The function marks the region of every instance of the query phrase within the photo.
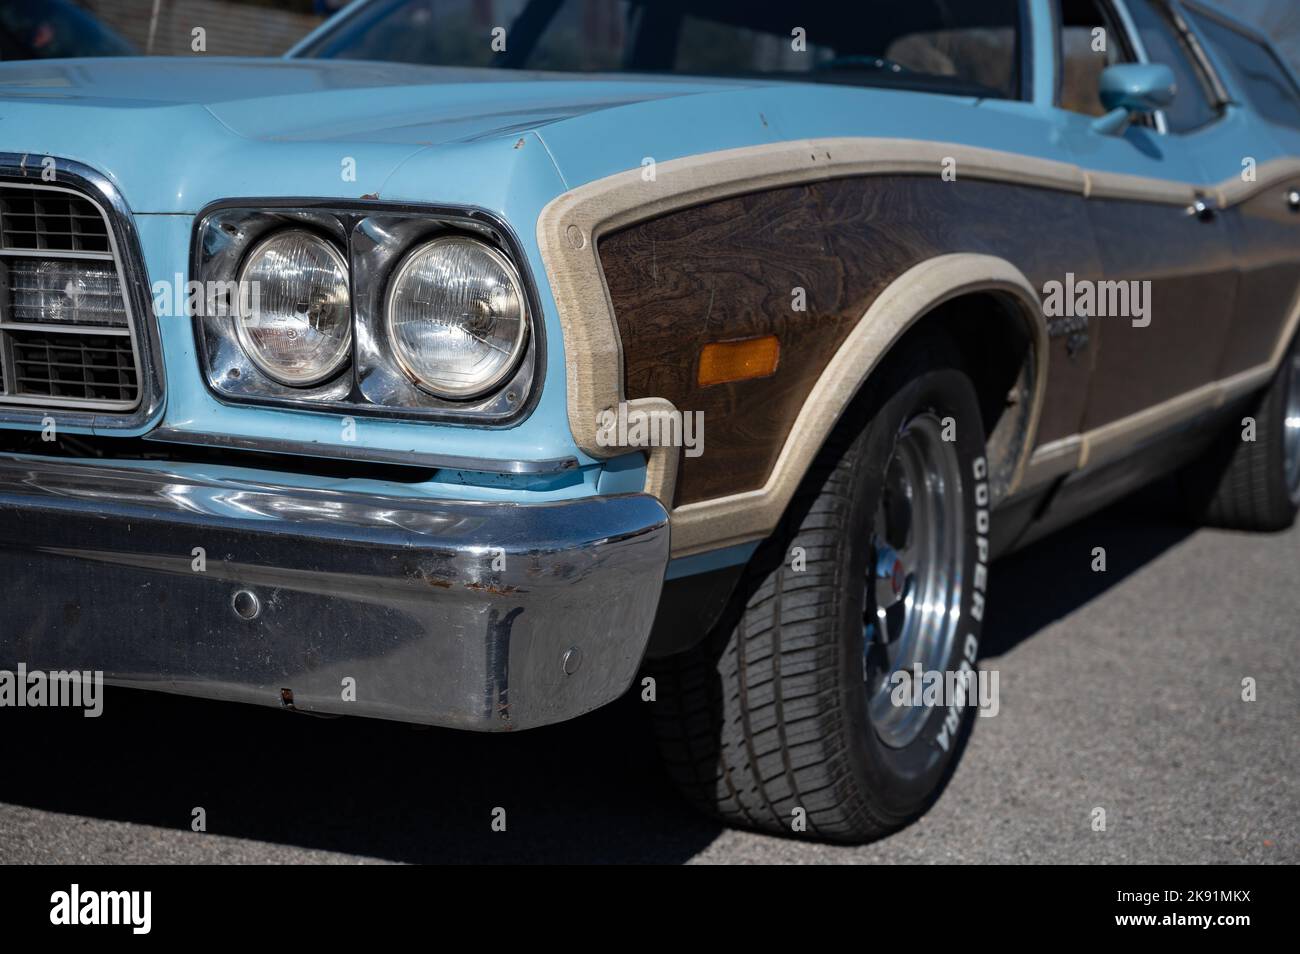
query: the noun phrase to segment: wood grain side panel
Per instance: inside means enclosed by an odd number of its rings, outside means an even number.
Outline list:
[[[623,345],[626,393],[629,398],[662,396],[681,410],[703,411],[705,448],[703,456],[683,460],[678,477],[678,504],[757,487],[770,470],[804,397],[857,316],[840,309],[793,312],[793,288],[802,287],[822,298],[843,284],[840,265],[830,252],[822,224],[816,185],[784,188],[717,201],[632,227],[601,240],[600,252]],[[781,357],[777,372],[769,378],[699,388],[696,384],[699,354],[704,343],[771,334],[780,339]]]
[[[1300,212],[1292,211],[1287,201],[1287,190],[1300,188],[1300,174],[1294,179],[1260,191],[1226,213],[1231,232],[1234,252],[1241,269],[1241,282],[1219,376],[1226,377],[1271,361],[1300,289]]]
[[[1003,257],[1024,271],[1036,288],[1070,270],[1080,277],[1098,278],[1099,266],[1087,227],[1084,198],[1070,193],[984,181],[945,182],[935,177],[883,176],[838,179],[748,194],[684,209],[605,236],[598,247],[622,341],[627,398],[663,396],[681,410],[704,411],[705,452],[697,458],[682,457],[676,501],[679,505],[754,489],[763,484],[810,389],[840,344],[884,288],[913,265],[950,252],[974,252]],[[705,388],[696,386],[697,355],[706,342],[769,334],[781,339],[781,362],[773,377]],[[1070,357],[1063,338],[1053,341],[1040,442],[1078,431],[1086,398],[1089,349]],[[796,288],[804,290],[806,312],[793,309]]]
[[[1086,199],[1062,192],[983,181],[948,182],[915,178],[839,180],[825,184],[827,225],[835,255],[847,264],[851,282],[844,306],[862,313],[898,273],[918,261],[953,252],[971,252],[1001,257],[1019,268],[1038,290],[1072,270],[1078,278],[1098,278],[1102,271],[1087,222]],[[1075,342],[1077,351],[1070,347],[1068,322],[1048,319],[1049,329],[1055,329],[1050,344],[1047,392],[1037,435],[1040,444],[1077,433],[1085,406],[1090,368],[1100,329],[1083,322],[1084,337]],[[907,263],[894,272],[894,262]]]
[[[1215,381],[1228,333],[1238,282],[1237,266],[1222,218],[1204,222],[1176,207],[1121,200],[1089,199],[1088,208],[1107,281],[1149,283],[1149,325],[1137,328],[1129,316],[1098,317],[1094,322],[1103,327],[1084,430],[1091,430],[1135,414]]]

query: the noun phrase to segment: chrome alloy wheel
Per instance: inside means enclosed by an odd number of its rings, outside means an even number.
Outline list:
[[[885,744],[900,749],[916,739],[931,711],[926,706],[896,705],[892,698],[900,670],[910,677],[918,663],[923,672],[941,671],[949,658],[961,612],[963,553],[966,533],[960,463],[955,444],[943,439],[943,425],[937,416],[927,411],[910,419],[900,431],[885,473],[879,504],[872,524],[864,604],[864,674],[868,691],[868,714],[873,728]]]
[[[1285,411],[1283,443],[1286,485],[1292,499],[1296,500],[1300,495],[1300,350],[1289,357],[1290,364],[1285,405]]]

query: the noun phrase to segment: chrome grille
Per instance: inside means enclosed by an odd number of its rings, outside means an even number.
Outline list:
[[[97,402],[134,402],[138,391],[138,380],[130,339],[123,336],[12,331],[8,333],[12,357],[13,391],[20,394],[47,396]]]
[[[141,404],[140,351],[105,214],[93,200],[63,186],[0,183],[0,404],[129,412]]]
[[[106,221],[91,202],[72,193],[45,189],[15,187],[0,191],[0,249],[110,252]]]

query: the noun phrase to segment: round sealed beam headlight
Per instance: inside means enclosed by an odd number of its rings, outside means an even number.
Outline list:
[[[525,293],[518,272],[503,254],[483,242],[454,235],[435,239],[412,249],[400,263],[390,283],[384,321],[395,359],[405,372],[423,389],[442,398],[465,399],[480,396],[500,385],[513,371],[525,346],[528,325]]]
[[[238,275],[240,292],[235,324],[239,343],[253,364],[271,379],[283,385],[299,387],[313,386],[333,376],[348,358],[351,348],[351,315],[347,264],[333,244],[310,232],[291,228],[274,234],[256,244],[247,255]]]

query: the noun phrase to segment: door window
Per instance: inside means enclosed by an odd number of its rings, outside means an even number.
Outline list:
[[[1166,65],[1173,71],[1177,86],[1177,92],[1173,101],[1164,111],[1169,131],[1176,133],[1188,132],[1199,128],[1219,117],[1220,111],[1214,104],[1207,80],[1187,46],[1185,41],[1163,8],[1149,0],[1127,0],[1129,10],[1150,62]]]
[[[1060,0],[1059,11],[1061,26],[1060,58],[1061,62],[1061,79],[1059,104],[1063,109],[1092,116],[1102,116],[1106,111],[1099,98],[1100,75],[1107,67],[1118,64],[1134,62],[1136,58],[1128,47],[1124,32],[1107,5],[1096,0]]]

